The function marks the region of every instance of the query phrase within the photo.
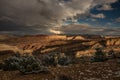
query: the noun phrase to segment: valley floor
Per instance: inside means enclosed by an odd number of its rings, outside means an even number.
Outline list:
[[[81,63],[81,62],[77,64],[72,64],[68,66],[62,67],[64,66],[60,67],[62,66],[53,67],[49,67],[50,71],[50,73],[45,73],[35,74],[23,75],[21,74],[17,71],[0,71],[0,80],[120,80],[120,63],[118,63],[116,59],[112,60],[109,60],[105,62],[101,62],[89,63],[90,62]],[[64,79],[57,79],[60,77],[64,77]]]

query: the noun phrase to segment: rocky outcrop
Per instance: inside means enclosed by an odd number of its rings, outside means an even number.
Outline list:
[[[47,53],[56,51],[58,52],[62,51],[63,52],[69,52],[67,53],[71,52],[74,53],[72,52],[77,52],[81,54],[82,53],[90,55],[92,54],[90,53],[94,53],[95,48],[103,48],[107,51],[111,50],[111,49],[119,51],[119,47],[117,46],[120,46],[120,38],[114,38],[104,39],[106,38],[87,40],[88,39],[84,40],[78,40],[74,39],[76,40],[70,40],[72,39],[69,40],[63,39],[63,36],[57,36],[59,37],[51,36],[45,36],[48,38],[45,38],[49,40],[45,42],[39,42],[37,41],[39,40],[35,39],[37,42],[33,42],[34,43],[28,44],[28,43],[23,45],[23,46],[20,47],[24,50],[24,51],[30,53],[28,52],[32,53],[33,50],[33,53],[37,51],[38,54],[38,52],[41,53]],[[21,43],[20,45],[22,45]],[[32,39],[31,41],[32,42]]]
[[[109,46],[120,46],[120,38],[114,38],[112,39],[107,39],[106,41],[106,45]]]
[[[93,56],[93,55],[96,51],[94,49],[90,49],[90,50],[81,51],[77,51],[75,57],[80,57],[87,56],[91,57],[89,56]]]
[[[12,55],[18,53],[24,54],[22,53],[26,52],[24,51],[23,50],[18,48],[17,46],[13,46],[5,44],[0,44],[0,57],[4,56],[5,55]]]
[[[30,53],[37,51],[41,52],[42,53],[47,53],[56,51],[60,52],[75,53],[80,51],[81,54],[81,51],[85,52],[83,51],[91,52],[88,50],[93,50],[98,47],[100,47],[106,49],[106,50],[109,49],[109,50],[112,49],[119,51],[120,49],[120,38],[118,37],[112,38],[114,37],[110,38],[111,37],[107,38],[99,36],[92,36],[92,39],[89,35],[86,39],[86,36],[81,35],[75,36],[69,35],[71,36],[65,35],[37,35],[35,36],[24,36],[11,39],[7,41],[3,42],[3,44],[0,44],[0,50],[8,50],[19,51],[21,53]],[[12,45],[11,44],[16,46],[9,46]],[[6,44],[8,45],[5,45]]]

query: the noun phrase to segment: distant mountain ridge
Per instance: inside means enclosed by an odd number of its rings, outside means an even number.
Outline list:
[[[77,55],[82,53],[83,54],[90,54],[95,52],[95,48],[101,47],[102,48],[106,51],[108,51],[112,49],[116,51],[116,52],[120,52],[120,37],[112,37],[104,36],[106,37],[100,36],[85,36],[87,35],[83,36],[84,35],[80,36],[77,36],[55,35],[26,35],[27,36],[11,37],[11,38],[0,41],[1,44],[5,44],[10,46],[8,47],[14,48],[11,46],[16,46],[18,49],[18,51],[24,53],[22,52],[33,53],[37,53],[37,52],[41,53],[45,54],[43,53],[59,52],[68,53],[72,53],[70,54],[76,53]]]

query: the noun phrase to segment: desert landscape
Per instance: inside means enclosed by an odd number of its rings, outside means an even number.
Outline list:
[[[87,35],[76,35],[78,36],[72,35],[27,35],[25,36],[11,36],[3,39],[3,35],[1,38],[0,43],[0,62],[2,63],[8,58],[18,53],[21,55],[27,54],[35,56],[39,59],[41,60],[44,56],[54,54],[64,54],[69,57],[69,58],[72,62],[70,64],[66,65],[61,65],[57,64],[56,66],[54,65],[48,65],[44,66],[50,71],[46,73],[41,72],[36,74],[37,73],[25,74],[27,75],[21,74],[19,70],[15,70],[11,71],[8,70],[4,71],[1,67],[0,74],[0,80],[45,80],[119,80],[120,78],[120,37],[118,36],[107,36],[91,35],[93,36]],[[104,53],[106,58],[106,60],[94,61],[92,61],[94,55],[96,51],[96,48],[100,48]],[[113,52],[112,53],[109,51],[113,50]],[[103,57],[102,57],[103,59],[105,58]]]
[[[120,80],[120,0],[0,0],[0,80]]]

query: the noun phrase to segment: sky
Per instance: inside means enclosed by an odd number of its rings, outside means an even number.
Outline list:
[[[44,34],[77,34],[104,35],[120,35],[120,0],[0,0],[0,33],[3,34],[15,34],[19,35]]]

